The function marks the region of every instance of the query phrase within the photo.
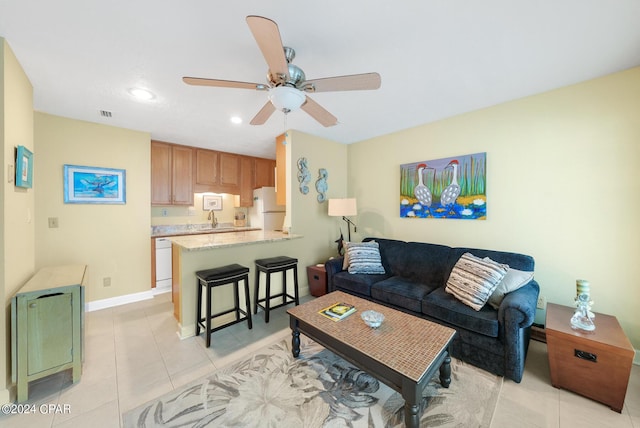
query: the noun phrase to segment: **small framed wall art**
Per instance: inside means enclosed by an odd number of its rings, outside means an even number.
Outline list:
[[[33,153],[23,146],[18,146],[16,156],[16,171],[15,184],[17,187],[32,188],[33,166]]]
[[[126,204],[126,172],[122,169],[68,165],[64,165],[64,203],[89,204]]]
[[[203,195],[203,210],[208,211],[212,210],[214,211],[218,211],[222,210],[222,195]]]

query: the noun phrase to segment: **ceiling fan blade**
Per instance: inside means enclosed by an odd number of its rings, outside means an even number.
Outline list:
[[[225,80],[213,79],[190,77],[183,77],[183,81],[187,84],[191,85],[202,86],[222,87],[233,88],[249,89],[260,90],[268,90],[269,88],[267,85],[263,84],[246,82],[242,82]]]
[[[267,63],[271,74],[274,75],[276,81],[282,79],[278,76],[284,76],[285,80],[289,80],[289,73],[283,45],[277,24],[273,21],[264,17],[251,15],[246,18],[247,23]]]
[[[275,111],[274,106],[269,100],[261,109],[251,121],[250,124],[253,125],[260,125],[264,124]]]
[[[315,92],[340,91],[359,90],[372,90],[380,88],[381,84],[381,78],[379,74],[374,72],[375,73],[368,73],[352,75],[324,78],[304,81],[304,91]]]
[[[317,103],[310,98],[311,97],[306,96],[306,100],[304,104],[302,104],[301,109],[307,113],[321,124],[326,127],[334,126],[338,123],[338,119],[325,109]]]

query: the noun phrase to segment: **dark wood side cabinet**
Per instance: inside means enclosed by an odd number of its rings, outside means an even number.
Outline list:
[[[571,329],[570,320],[576,308],[573,308],[549,303],[547,307],[546,322],[546,336],[552,386],[572,391],[610,406],[612,410],[621,413],[623,406],[629,379],[634,352],[632,345],[614,316],[596,313],[594,321],[596,328],[593,332],[583,332]]]
[[[327,293],[327,278],[326,271],[324,265],[313,265],[307,267],[307,271],[310,294],[315,297],[319,297]]]

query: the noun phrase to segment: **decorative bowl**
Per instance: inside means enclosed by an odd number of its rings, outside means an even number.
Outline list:
[[[378,328],[382,323],[384,319],[384,314],[380,313],[373,310],[369,310],[362,312],[361,317],[368,326],[372,328]]]

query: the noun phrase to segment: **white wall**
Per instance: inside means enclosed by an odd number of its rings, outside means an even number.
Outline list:
[[[349,192],[358,199],[359,209],[358,221],[360,238],[370,235],[453,245],[513,251],[532,255],[536,261],[536,277],[548,301],[572,306],[577,278],[590,280],[595,311],[616,315],[635,348],[640,349],[640,318],[638,314],[640,265],[637,261],[640,251],[640,224],[637,219],[640,208],[640,167],[640,67],[627,71],[358,143],[349,146]],[[399,218],[399,164],[474,153],[487,152],[487,221]]]
[[[150,135],[146,133],[65,118],[42,113],[35,113],[35,145],[38,158],[43,160],[36,163],[36,179],[38,186],[36,197],[36,267],[63,264],[87,264],[89,280],[85,292],[87,302],[147,291],[151,289],[150,212]],[[126,205],[77,204],[65,204],[63,198],[63,168],[64,164],[122,169],[126,170]],[[53,229],[48,227],[48,217],[58,217],[60,227]],[[103,287],[104,277],[111,277],[111,286]]]

